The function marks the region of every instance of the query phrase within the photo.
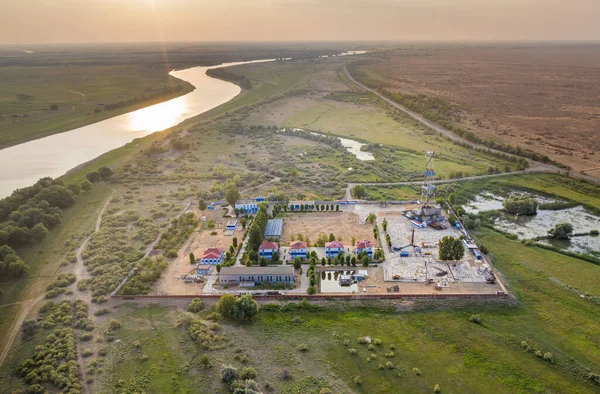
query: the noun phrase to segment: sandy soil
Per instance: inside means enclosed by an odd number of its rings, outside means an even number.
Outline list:
[[[216,225],[214,229],[217,233],[216,235],[210,235],[213,230],[206,228],[201,231],[195,231],[178,252],[178,257],[170,261],[168,266],[162,275],[160,280],[155,286],[151,294],[196,294],[200,293],[204,285],[203,283],[186,283],[175,278],[185,274],[190,274],[195,272],[195,265],[190,264],[189,254],[193,252],[196,258],[200,258],[203,254],[205,249],[213,247],[222,248],[227,251],[232,242],[234,236],[238,238],[238,242],[241,244],[243,236],[243,231],[235,231],[233,236],[225,235],[225,228],[227,221],[232,219],[222,217],[222,210],[212,211],[207,211],[202,212],[194,211],[198,217],[206,216],[207,220],[214,219]]]
[[[309,237],[310,241],[314,243],[320,233],[329,234],[334,233],[336,237],[341,237],[345,245],[350,245],[352,237],[359,239],[368,239],[373,240],[373,225],[361,224],[359,220],[359,216],[353,213],[345,212],[318,212],[320,213],[298,214],[287,214],[284,221],[284,229],[281,242],[282,245],[289,245],[292,234],[297,238],[299,233]]]
[[[600,53],[598,46],[578,47],[545,46],[537,48],[530,47],[514,48],[428,48],[393,51],[383,60],[364,68],[373,76],[388,83],[393,89],[407,93],[439,96],[458,105],[461,110],[458,115],[463,126],[482,136],[533,149],[563,163],[571,165],[575,170],[585,170],[597,167],[600,138]]]

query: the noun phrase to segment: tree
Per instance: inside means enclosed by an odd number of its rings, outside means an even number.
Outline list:
[[[234,304],[233,311],[233,319],[242,321],[251,320],[258,312],[259,308],[257,303],[249,293],[243,296],[236,299]]]
[[[232,242],[232,243],[235,249],[236,247],[237,249],[238,244],[238,240],[237,237],[233,237]]]
[[[340,207],[338,203],[336,206],[336,212],[339,212],[340,211]]]
[[[230,245],[229,250],[230,254],[232,254],[233,256],[235,249],[233,245]]]
[[[108,167],[107,166],[103,166],[98,169],[98,172],[103,180],[105,180],[109,178],[113,175],[113,171]]]
[[[90,181],[86,180],[83,180],[80,185],[82,190],[85,191],[89,191],[92,187],[92,183]]]
[[[272,262],[277,262],[280,258],[279,252],[275,251],[274,253],[273,251],[272,258]]]
[[[384,231],[387,231],[387,224],[388,226],[387,218],[384,218],[383,222],[382,223],[382,227]]]
[[[370,260],[367,254],[365,254],[361,259],[361,263],[363,267],[368,267],[370,262]]]
[[[259,265],[264,267],[268,265],[268,263],[265,257],[263,256],[261,256],[259,260]]]
[[[194,253],[192,252],[191,251],[189,255],[190,263],[190,264],[194,264],[196,263],[196,259]]]
[[[360,199],[364,198],[368,196],[368,193],[364,185],[355,185],[351,190],[351,192],[352,196],[358,199]]]
[[[33,242],[37,243],[41,242],[49,232],[47,228],[45,227],[43,223],[37,223],[31,230],[31,231],[30,235]]]
[[[86,176],[87,180],[92,183],[95,183],[101,180],[101,176],[99,172],[97,171],[93,171],[86,174]]]
[[[370,224],[374,224],[375,223],[377,218],[375,214],[376,213],[370,213],[367,217],[366,222]]]
[[[216,306],[216,311],[222,316],[228,319],[233,317],[234,306],[236,302],[236,297],[231,294],[223,294],[220,298]]]
[[[548,230],[548,234],[553,238],[559,240],[565,240],[570,239],[571,236],[573,232],[573,228],[572,224],[568,223],[560,223],[556,225],[552,229]]]
[[[206,210],[207,209],[207,205],[204,199],[199,199],[198,204],[199,210],[202,211]]]
[[[240,198],[240,194],[237,187],[234,185],[230,185],[227,189],[225,195],[225,199],[231,206],[235,206],[235,204]]]
[[[329,241],[331,242],[336,240],[335,235],[332,233],[330,233],[329,237]]]
[[[460,260],[464,255],[464,247],[461,240],[457,238],[450,236],[445,236],[440,240],[439,245],[439,260]]]

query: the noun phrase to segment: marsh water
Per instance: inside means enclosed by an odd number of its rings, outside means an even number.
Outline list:
[[[517,216],[503,213],[494,221],[494,227],[504,232],[517,235],[521,239],[530,239],[547,235],[547,231],[559,223],[572,223],[575,233],[585,233],[595,229],[600,230],[600,218],[587,211],[581,206],[557,210],[548,210],[538,209],[537,215],[529,216]],[[600,236],[577,236],[568,241],[542,240],[538,242],[575,252],[581,253],[600,252]],[[465,208],[466,212],[475,214],[486,210],[502,210],[504,198],[490,193],[483,193],[477,196]],[[544,196],[532,195],[539,203],[549,203],[559,201]]]
[[[198,115],[229,101],[241,92],[240,87],[230,82],[206,76],[207,69],[226,67],[243,64],[271,61],[275,59],[246,62],[226,63],[220,65],[207,67],[197,67],[171,72],[170,74],[193,85],[196,89],[182,96],[154,105],[69,131],[57,134],[0,150],[0,198],[8,195],[18,188],[32,185],[41,177],[59,177],[74,167],[91,160],[107,152],[131,142],[135,139],[172,127],[191,117]]]

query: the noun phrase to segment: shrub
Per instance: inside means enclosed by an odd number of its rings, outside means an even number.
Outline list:
[[[383,364],[379,364],[378,366],[379,370],[384,370],[385,368],[385,366]]]
[[[115,331],[120,329],[121,327],[121,323],[117,320],[114,319],[109,322],[108,331]]]
[[[97,310],[94,314],[95,316],[99,316],[104,315],[109,313],[109,309],[108,307],[104,307],[104,308]]]
[[[349,348],[348,351],[351,355],[356,355],[357,351],[355,348]]]
[[[553,355],[551,352],[545,352],[543,355],[543,359],[548,362],[551,363],[553,363],[554,362]]]
[[[386,358],[391,358],[395,356],[395,353],[392,351],[388,351],[390,352],[386,352],[385,355]]]
[[[353,379],[354,384],[358,386],[362,385],[362,381],[360,377],[360,376],[356,375]]]
[[[316,290],[315,286],[309,286],[307,289],[307,294],[312,295],[316,294]]]
[[[95,353],[90,349],[86,349],[82,351],[82,356],[85,357],[89,357],[93,355]]]
[[[439,393],[441,392],[441,388],[439,384],[436,384],[434,387],[434,393]]]
[[[469,321],[470,322],[477,324],[481,324],[481,318],[479,314],[474,314],[470,316]]]
[[[391,344],[389,347],[390,350],[395,350],[396,348],[394,344]]]
[[[177,256],[177,251],[173,250],[175,249],[171,249],[167,251],[166,256],[168,258],[176,258]]]
[[[222,365],[220,372],[221,377],[222,381],[229,383],[234,381],[234,380],[238,378],[238,372],[236,368],[230,365]]]
[[[80,336],[80,340],[83,341],[90,341],[93,337],[92,333],[88,333],[90,332],[86,333],[85,333]]]
[[[210,360],[208,356],[209,355],[202,355],[200,359],[200,363],[203,368],[209,368],[211,365]]]
[[[369,344],[367,348],[369,351],[373,351],[375,348],[376,347],[372,344]]]
[[[596,236],[600,235],[600,231],[595,229],[591,230],[589,234],[592,236]]]
[[[376,346],[380,346],[382,344],[382,340],[377,338],[373,340],[373,342]]]
[[[421,374],[421,373],[420,369],[416,368],[413,368],[412,370],[413,372],[416,376],[420,376]]]
[[[367,344],[368,342],[367,338],[365,337],[359,337],[357,341],[358,341],[359,344]]]
[[[252,379],[256,378],[257,374],[255,369],[251,367],[245,367],[247,368],[243,368],[240,375],[242,380]]]
[[[505,210],[509,213],[516,215],[535,215],[537,211],[538,202],[532,197],[512,195],[503,200],[503,206]]]
[[[385,365],[387,369],[394,369],[395,367],[393,363],[389,361],[385,363]]]
[[[298,350],[301,351],[305,352],[309,350],[309,348],[307,344],[303,343],[298,346]]]
[[[205,306],[204,302],[198,298],[194,298],[190,303],[187,308],[187,312],[197,313],[203,310]]]

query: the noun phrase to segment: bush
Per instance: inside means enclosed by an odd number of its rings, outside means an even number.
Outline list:
[[[197,313],[203,310],[205,306],[204,302],[198,298],[194,298],[190,303],[187,308],[187,311],[193,313]]]
[[[383,364],[379,364],[378,366],[379,370],[384,370],[385,368],[385,366]]]
[[[470,316],[469,321],[470,322],[477,324],[481,324],[481,318],[479,314],[474,314]]]
[[[109,322],[108,331],[112,332],[113,331],[119,330],[121,328],[121,324],[120,321],[114,319]]]
[[[238,372],[236,368],[230,365],[223,365],[220,370],[221,380],[224,382],[230,383],[234,381],[234,380],[238,378]]]
[[[596,236],[600,235],[600,231],[595,229],[591,230],[589,234],[592,236]]]
[[[421,374],[421,373],[420,369],[416,368],[413,368],[412,370],[413,372],[416,376],[420,376]]]
[[[553,355],[551,352],[545,352],[543,355],[543,359],[548,362],[551,363],[553,363],[554,362]]]
[[[538,203],[535,199],[530,197],[524,196],[511,195],[503,201],[503,206],[505,210],[509,213],[516,215],[535,215],[537,212]]]
[[[387,369],[394,369],[395,367],[393,363],[389,361],[385,363],[385,365]]]
[[[309,350],[309,348],[307,344],[303,343],[298,346],[298,350],[304,352],[305,352]]]
[[[351,355],[356,355],[357,351],[355,348],[349,348],[348,351]]]
[[[439,384],[436,384],[434,387],[434,393],[439,393],[441,392],[441,388]]]
[[[109,308],[107,307],[105,307],[100,309],[95,312],[94,313],[95,316],[99,316],[104,315],[109,313]]]
[[[385,355],[386,358],[391,358],[395,356],[395,353],[392,351],[388,351],[390,352],[386,352]]]
[[[360,376],[356,375],[353,379],[354,384],[358,386],[362,385],[362,381],[360,377]]]
[[[309,286],[307,289],[307,294],[312,295],[316,294],[316,287],[314,286]]]
[[[573,228],[572,224],[568,223],[560,223],[555,225],[552,229],[548,230],[548,234],[554,239],[561,240],[565,240],[569,239],[573,233]]]
[[[177,251],[173,249],[171,249],[167,251],[166,256],[168,258],[175,258],[179,255],[177,255]]]
[[[241,379],[245,380],[252,379],[256,378],[257,374],[255,369],[251,367],[245,367],[247,368],[243,368],[241,372]]]

